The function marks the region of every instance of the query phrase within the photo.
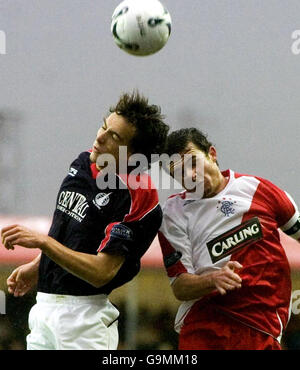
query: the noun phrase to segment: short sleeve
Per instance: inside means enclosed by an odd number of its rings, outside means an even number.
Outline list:
[[[300,240],[300,216],[298,208],[295,202],[291,196],[287,193],[286,194],[294,208],[294,212],[293,214],[285,224],[281,226],[281,229],[284,233],[297,240]]]
[[[98,253],[102,251],[108,253],[124,255],[126,258],[130,258],[136,260],[140,259],[149,247],[154,239],[161,225],[162,217],[162,211],[158,201],[158,195],[156,189],[152,187],[133,189],[128,186],[126,189],[118,190],[115,199],[112,221],[107,226],[105,230],[105,236],[98,249]]]
[[[299,211],[297,206],[291,195],[286,192],[275,185],[269,181],[261,179],[263,186],[263,192],[267,198],[268,204],[271,208],[273,212],[274,216],[279,228],[285,233],[295,239],[300,239],[300,226]]]
[[[163,220],[158,235],[161,248],[164,260],[164,264],[169,278],[170,278],[171,283],[182,273],[195,273],[192,261],[192,246],[186,230],[186,227],[183,216],[181,213],[180,208],[176,206],[176,199],[171,199],[166,204],[163,210]]]

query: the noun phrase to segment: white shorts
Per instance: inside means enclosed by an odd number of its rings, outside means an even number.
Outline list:
[[[118,321],[119,311],[111,304],[106,295],[84,296],[76,296],[49,294],[37,292],[37,302],[32,308],[29,314],[29,328],[31,332],[27,337],[27,350],[113,350],[117,349],[118,343]]]

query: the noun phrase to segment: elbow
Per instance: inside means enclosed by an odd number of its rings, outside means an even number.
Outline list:
[[[185,301],[188,299],[185,299],[185,297],[183,295],[177,294],[174,293],[176,299],[180,301]]]
[[[104,286],[108,283],[109,283],[110,280],[107,280],[102,278],[100,279],[101,278],[98,278],[94,279],[88,282],[95,288],[100,288]]]
[[[182,274],[177,277],[177,279],[173,282],[172,287],[173,293],[176,299],[180,301],[187,301],[199,298],[199,296],[195,296],[195,294],[193,294],[193,290],[191,288],[190,284],[187,283],[187,274]]]
[[[186,291],[181,291],[177,290],[175,291],[173,290],[174,295],[177,300],[182,301],[188,301],[198,299],[202,297],[202,295],[194,295]]]
[[[97,280],[94,281],[90,281],[89,283],[95,288],[100,288],[106,284],[101,281]]]
[[[182,282],[184,277],[182,274],[178,275],[171,285],[173,293],[176,299],[180,301],[184,301],[188,300],[187,297],[187,292],[188,288],[187,290],[184,283]]]
[[[94,288],[100,288],[104,286],[110,282],[113,279],[115,275],[111,274],[110,274],[103,276],[104,275],[98,276],[96,276],[92,278],[89,282]]]
[[[180,301],[185,301],[189,300],[187,296],[186,291],[185,291],[176,285],[172,287],[173,291],[173,293],[176,299]]]
[[[89,282],[92,286],[96,288],[100,288],[106,285],[112,281],[117,274],[122,265],[123,261],[124,261],[124,257],[115,255],[111,255],[104,253],[99,253],[96,257],[96,263],[94,264],[93,273],[90,272],[90,277]]]
[[[191,299],[183,292],[177,291],[178,290],[174,291],[173,290],[175,298],[180,301],[186,301]]]

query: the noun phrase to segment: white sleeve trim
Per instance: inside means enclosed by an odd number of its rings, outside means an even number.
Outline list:
[[[280,227],[283,232],[289,236],[296,240],[300,239],[300,216],[297,205],[295,203],[291,196],[286,192],[285,192],[287,196],[293,205],[295,209],[295,213],[287,223]]]
[[[295,224],[298,220],[299,216],[299,212],[297,210],[295,213],[289,221],[284,225],[280,227],[283,232],[286,231],[295,225]]]

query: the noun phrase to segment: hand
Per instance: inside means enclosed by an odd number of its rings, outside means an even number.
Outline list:
[[[32,289],[34,288],[37,283],[38,277],[38,265],[31,262],[20,266],[14,270],[7,280],[8,292],[16,297],[19,297],[24,295]]]
[[[14,249],[14,245],[18,245],[27,248],[40,248],[46,240],[46,236],[30,230],[23,226],[18,225],[14,224],[16,225],[11,225],[6,227],[1,230],[1,235],[2,243],[6,249]]]
[[[241,278],[238,274],[234,272],[236,268],[237,269],[241,269],[243,267],[239,262],[235,261],[229,261],[225,266],[218,271],[212,273],[212,281],[216,288],[219,292],[221,295],[225,295],[228,290],[232,290],[241,288],[242,279]]]

